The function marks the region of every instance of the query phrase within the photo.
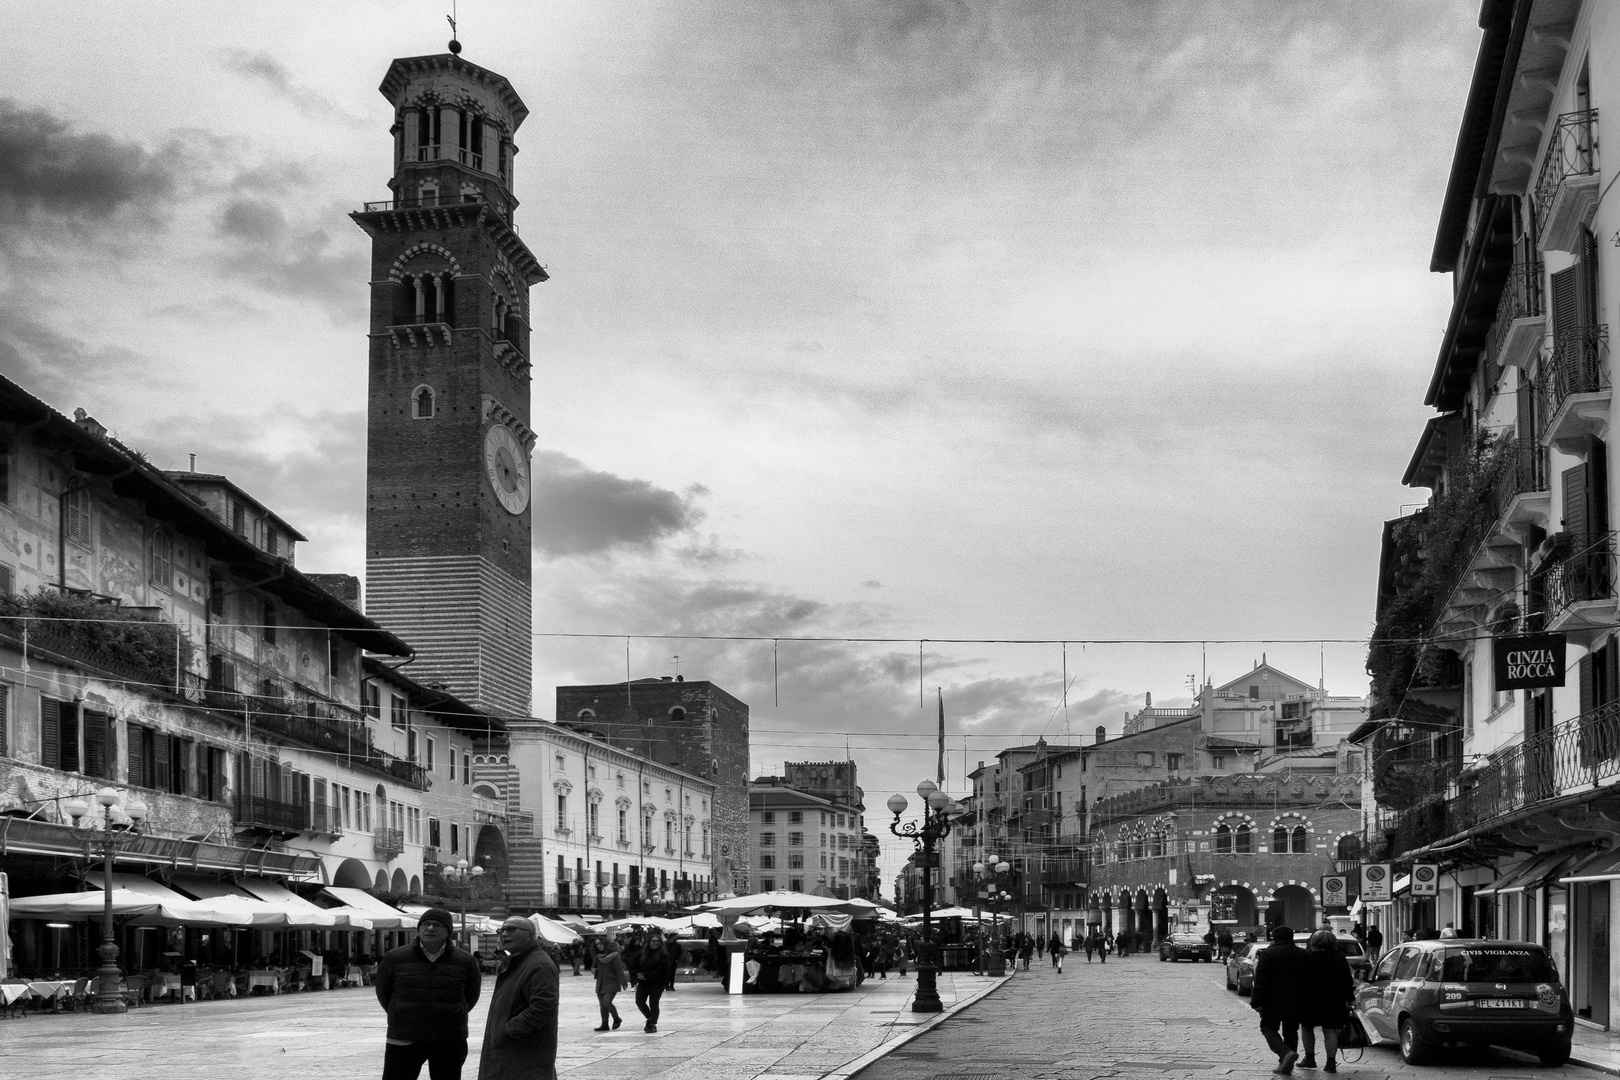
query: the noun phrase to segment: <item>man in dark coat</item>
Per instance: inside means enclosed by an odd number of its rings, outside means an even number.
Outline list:
[[[514,915],[503,922],[498,938],[507,955],[503,962],[492,995],[480,1059],[478,1080],[554,1080],[558,1040],[559,968],[537,943],[535,926],[529,919]]]
[[[423,1063],[427,1063],[431,1080],[459,1080],[467,1052],[468,1016],[481,994],[481,976],[476,960],[451,942],[452,916],[443,908],[429,908],[420,918],[416,943],[385,953],[378,966],[374,985],[379,1000],[388,1015],[383,1080],[417,1080]]]
[[[1279,925],[1271,933],[1272,944],[1258,954],[1254,970],[1251,1007],[1260,1013],[1260,1028],[1268,1046],[1278,1057],[1278,1065],[1273,1071],[1282,1075],[1290,1074],[1298,1057],[1296,1049],[1301,1021],[1308,1021],[1313,995],[1313,968],[1305,951],[1295,946],[1291,928]]]

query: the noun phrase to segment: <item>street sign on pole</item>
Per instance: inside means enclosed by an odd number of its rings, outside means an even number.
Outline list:
[[[1392,898],[1390,864],[1384,863],[1369,863],[1363,865],[1361,869],[1362,887],[1361,898],[1363,902],[1389,902]]]
[[[1411,889],[1413,896],[1436,896],[1438,891],[1439,866],[1434,864],[1418,863],[1413,866],[1411,881]]]
[[[1348,879],[1346,875],[1337,874],[1321,876],[1321,890],[1322,904],[1324,908],[1339,908],[1348,906]]]

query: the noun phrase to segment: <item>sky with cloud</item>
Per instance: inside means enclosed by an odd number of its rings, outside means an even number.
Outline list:
[[[552,276],[533,290],[536,712],[549,717],[555,685],[670,674],[713,679],[752,706],[754,767],[854,754],[877,822],[887,794],[932,773],[936,687],[945,698],[953,780],[1003,745],[1118,727],[1127,710],[1186,698],[1191,678],[1233,679],[1261,657],[1339,693],[1365,693],[1361,645],[1371,625],[1380,523],[1421,495],[1399,486],[1448,308],[1448,282],[1426,266],[1478,37],[1476,1],[1270,3],[881,0],[787,4],[467,0],[459,14],[466,58],[508,76],[529,107],[515,171],[521,233]],[[444,49],[442,6],[413,0],[219,5],[177,1],[158,7],[100,2],[12,10],[16,48],[0,73],[0,369],[67,413],[81,406],[161,465],[227,472],[307,533],[306,571],[363,571],[367,240],[346,214],[388,193],[391,113],[376,88],[390,60]]]

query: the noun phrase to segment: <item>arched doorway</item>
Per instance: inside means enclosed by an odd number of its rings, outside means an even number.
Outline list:
[[[409,881],[409,892],[413,895],[421,895],[421,879],[413,874]]]
[[[1288,926],[1298,934],[1307,934],[1316,927],[1314,897],[1306,887],[1296,884],[1287,884],[1276,887],[1267,910],[1267,924]]]
[[[389,889],[389,879],[385,870],[377,870],[373,886],[376,892],[387,892]]]
[[[360,860],[351,858],[343,861],[338,867],[332,878],[332,883],[336,886],[363,889],[371,888],[372,880],[367,868]]]
[[[1155,944],[1169,935],[1172,929],[1169,916],[1167,895],[1163,888],[1156,888],[1151,899],[1151,907],[1153,919],[1153,939]]]
[[[1213,925],[1233,928],[1247,928],[1260,926],[1259,907],[1255,894],[1245,886],[1229,883],[1218,887],[1211,895],[1211,909],[1210,920]]]
[[[398,893],[406,893],[408,886],[408,881],[403,869],[396,869],[393,873],[391,881],[391,887],[393,892]]]

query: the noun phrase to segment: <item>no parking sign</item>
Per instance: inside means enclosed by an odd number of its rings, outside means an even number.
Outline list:
[[[1336,874],[1334,875],[1324,875],[1321,879],[1321,887],[1322,905],[1326,908],[1348,907],[1348,879],[1346,875]]]
[[[1363,864],[1361,871],[1362,886],[1361,899],[1365,902],[1386,902],[1392,900],[1391,889],[1390,864],[1385,863]]]
[[[1438,889],[1439,866],[1432,864],[1419,864],[1413,866],[1411,881],[1411,889],[1413,896],[1436,896]]]

